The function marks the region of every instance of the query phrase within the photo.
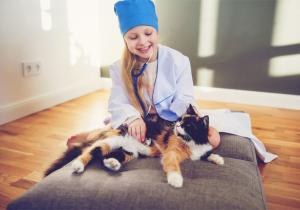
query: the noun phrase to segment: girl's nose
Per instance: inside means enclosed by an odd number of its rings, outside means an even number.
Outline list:
[[[145,44],[147,40],[145,36],[140,36],[139,39],[139,44],[141,45]]]

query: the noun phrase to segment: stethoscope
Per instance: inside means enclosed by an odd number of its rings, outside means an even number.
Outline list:
[[[143,65],[140,71],[139,72],[135,74],[135,73],[134,69],[131,70],[131,74],[134,90],[135,95],[142,109],[144,118],[145,118],[150,111],[151,107],[150,105],[149,110],[146,109],[145,105],[142,100],[138,92],[138,79],[143,73],[145,71],[148,64],[152,56],[153,52],[153,50],[147,62],[143,64]],[[155,87],[156,79],[155,77],[154,87]],[[158,68],[158,62],[157,65],[156,72]],[[153,96],[154,92],[152,95],[153,98]],[[157,78],[157,73],[156,76]],[[152,98],[152,100],[154,99]],[[158,61],[158,58],[157,59]]]

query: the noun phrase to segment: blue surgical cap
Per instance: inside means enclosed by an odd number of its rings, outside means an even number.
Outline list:
[[[142,25],[152,26],[153,27],[158,31],[158,21],[155,9],[155,5],[154,4],[151,0],[121,0],[123,1],[118,1],[114,6],[114,10],[117,16],[118,16],[119,24],[120,29],[123,36],[132,28]]]

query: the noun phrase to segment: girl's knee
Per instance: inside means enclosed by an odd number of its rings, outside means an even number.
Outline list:
[[[209,128],[208,136],[209,142],[213,147],[214,148],[218,147],[220,143],[220,135],[218,131],[212,127]]]

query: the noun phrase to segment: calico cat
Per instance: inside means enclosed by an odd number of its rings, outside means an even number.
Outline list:
[[[137,140],[127,134],[127,126],[122,126],[117,129],[111,129],[101,130],[97,133],[93,133],[93,138],[89,141],[84,143],[80,143],[68,151],[47,170],[45,174],[46,176],[65,165],[67,163],[75,159],[72,163],[73,173],[82,173],[89,162],[93,159],[100,161],[106,167],[114,171],[120,170],[122,164],[127,162],[141,155],[152,157],[160,156],[163,169],[166,173],[168,183],[172,186],[178,188],[183,186],[183,179],[180,168],[180,163],[184,160],[189,159],[193,160],[206,159],[219,165],[224,165],[224,159],[219,155],[211,153],[213,147],[209,143],[208,138],[209,120],[209,116],[200,117],[191,105],[190,105],[186,113],[174,123],[169,122],[162,119],[156,114],[149,115],[145,121],[147,129],[146,137],[152,140],[149,145],[142,144]]]

